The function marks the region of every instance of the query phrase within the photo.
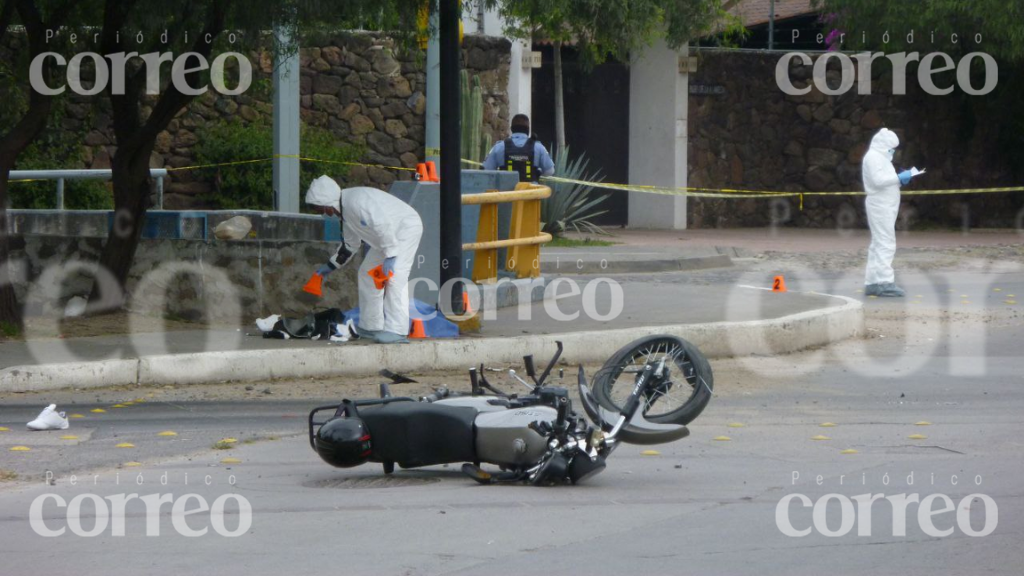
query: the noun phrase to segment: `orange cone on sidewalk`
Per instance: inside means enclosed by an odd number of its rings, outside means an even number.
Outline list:
[[[787,292],[784,277],[783,275],[776,275],[773,280],[772,289],[773,292]]]
[[[423,339],[427,338],[424,327],[422,319],[412,319],[411,324],[411,329],[409,335],[409,339]]]
[[[441,182],[437,174],[435,162],[429,160],[426,164],[427,173],[429,182]]]
[[[318,297],[322,297],[322,288],[323,278],[321,275],[314,273],[308,281],[303,287],[303,291]]]
[[[472,313],[469,296],[467,291],[463,291],[462,300],[464,308],[463,307],[465,315],[471,315]]]
[[[426,165],[422,163],[418,163],[416,168],[417,178],[420,181],[428,182],[430,179],[428,174]]]

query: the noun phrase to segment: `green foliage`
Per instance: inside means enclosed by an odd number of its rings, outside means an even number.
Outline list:
[[[482,162],[491,148],[490,134],[483,134],[483,102],[482,89],[479,77],[473,77],[471,89],[468,71],[462,69],[460,73],[461,87],[461,110],[462,114],[461,127],[461,146],[463,158],[477,162]],[[470,168],[477,167],[473,164]]]
[[[584,232],[596,234],[607,234],[604,230],[590,221],[607,210],[596,210],[611,194],[607,194],[594,198],[594,186],[589,185],[561,183],[550,181],[544,183],[552,188],[552,195],[542,202],[541,218],[544,231],[557,237],[567,231]],[[554,177],[591,182],[600,182],[604,180],[599,170],[592,173],[588,172],[589,160],[582,154],[573,161],[569,160],[569,150],[568,146],[555,157],[555,170]]]
[[[505,32],[512,37],[527,39],[542,37],[555,41],[576,40],[584,65],[597,65],[611,56],[620,61],[628,61],[630,54],[646,48],[657,38],[664,38],[670,47],[678,48],[726,19],[728,15],[719,0],[599,0],[486,0],[489,6],[496,6],[509,24]]]
[[[202,199],[224,209],[273,209],[272,167],[273,145],[271,128],[263,122],[247,124],[236,119],[221,122],[199,130],[199,140],[195,147],[197,164],[219,164],[255,160],[261,161],[197,170],[197,176],[213,183],[214,192]],[[304,191],[315,178],[325,173],[339,180],[347,174],[349,167],[343,163],[355,161],[361,151],[351,145],[338,143],[330,132],[321,128],[303,125],[301,132],[301,155],[306,158],[312,158],[326,162],[303,161],[300,165],[300,191]]]
[[[550,248],[558,247],[565,248],[592,247],[605,247],[615,245],[615,242],[594,239],[590,237],[586,237],[582,239],[562,237],[556,237],[551,241],[543,246]]]
[[[18,325],[13,323],[4,321],[0,321],[0,333],[3,337],[12,339],[17,337],[20,335],[21,331]]]
[[[14,170],[82,169],[86,167],[81,144],[89,121],[82,121],[82,129],[75,131],[64,129],[63,122],[66,111],[64,99],[57,98],[47,128],[19,155]],[[106,210],[113,208],[113,196],[107,181],[97,180],[65,180],[64,193],[64,208],[82,210]],[[32,182],[11,182],[8,190],[11,209],[56,209],[56,180],[44,180]]]
[[[998,59],[1017,61],[1024,59],[1024,5],[1021,1],[991,0],[930,0],[926,2],[893,2],[886,0],[814,0],[813,6],[833,19],[832,25],[848,34],[843,49],[883,49],[886,53],[939,51],[954,55],[977,51],[985,52]],[[953,33],[959,34],[959,41],[955,44],[950,40]],[[974,36],[981,33],[982,44],[975,44]],[[914,32],[913,43],[908,43],[908,33]],[[884,33],[888,33],[888,43],[883,41]]]

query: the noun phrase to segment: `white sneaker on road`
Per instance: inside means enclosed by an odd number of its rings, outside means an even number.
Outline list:
[[[31,430],[63,430],[69,428],[69,423],[65,416],[65,412],[56,412],[56,404],[51,404],[43,409],[36,419],[27,423],[27,427]]]

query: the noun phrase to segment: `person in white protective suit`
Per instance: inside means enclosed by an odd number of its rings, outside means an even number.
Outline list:
[[[357,279],[360,312],[357,330],[361,337],[372,338],[381,343],[406,342],[410,326],[408,281],[422,234],[422,222],[416,211],[403,201],[383,191],[369,187],[355,187],[342,190],[332,178],[322,175],[310,185],[306,195],[306,203],[315,211],[326,216],[340,216],[342,220],[342,243],[336,254],[316,272],[324,277],[347,263],[356,254],[361,242],[370,246],[359,269]],[[369,271],[381,265],[386,276],[392,274],[383,290],[378,290]]]
[[[910,170],[897,173],[892,161],[896,149],[899,145],[899,139],[895,133],[883,127],[872,139],[870,146],[862,161],[862,179],[866,195],[865,206],[871,237],[868,253],[865,280],[865,295],[883,297],[902,297],[906,293],[896,285],[892,263],[896,249],[895,226],[900,204],[900,188],[910,182],[912,175]]]

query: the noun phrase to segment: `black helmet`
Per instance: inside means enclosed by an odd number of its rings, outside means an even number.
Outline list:
[[[333,466],[346,468],[360,465],[367,462],[372,452],[370,434],[363,421],[356,417],[338,417],[327,422],[317,430],[315,441],[315,449],[322,459]]]

